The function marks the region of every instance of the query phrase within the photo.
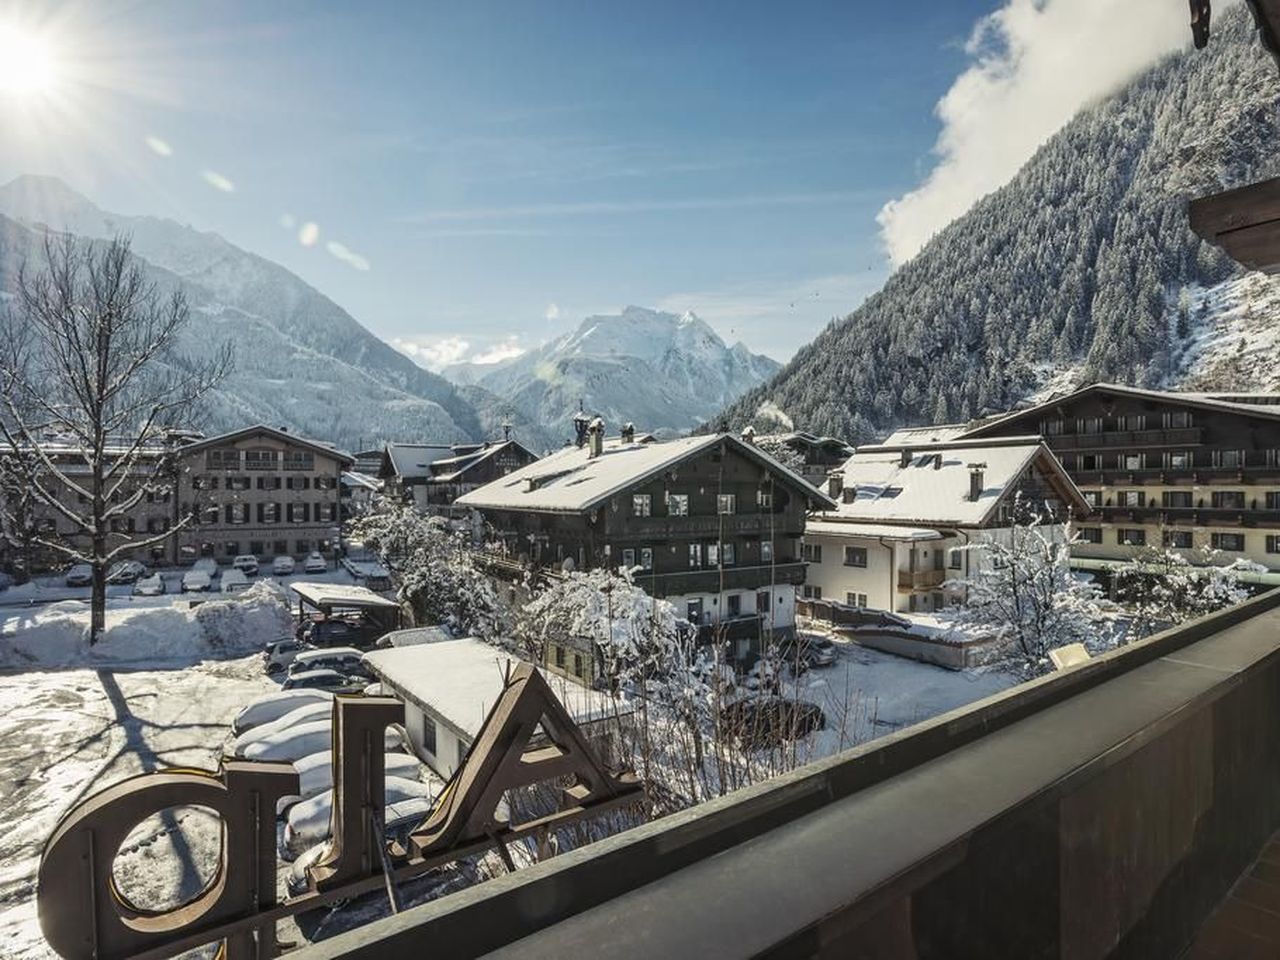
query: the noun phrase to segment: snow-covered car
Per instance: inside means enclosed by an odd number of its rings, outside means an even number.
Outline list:
[[[332,749],[332,733],[331,718],[309,722],[277,732],[272,736],[246,746],[244,755],[246,759],[294,762],[306,756],[323,750]],[[387,727],[384,739],[384,752],[403,751],[403,741],[399,732],[394,727]]]
[[[192,569],[184,573],[181,582],[182,592],[204,592],[209,591],[212,585],[211,577],[206,572]]]
[[[328,690],[335,693],[348,693],[359,692],[367,682],[367,678],[363,677],[353,678],[331,669],[315,669],[287,676],[282,685],[283,690],[314,689]]]
[[[831,640],[825,637],[809,635],[800,635],[782,641],[778,646],[778,653],[783,663],[794,668],[799,667],[802,672],[805,668],[830,666],[835,663],[837,654],[835,646]]]
[[[257,575],[259,571],[259,563],[257,557],[253,555],[236,555],[231,563],[232,567],[248,577],[252,577]]]
[[[291,860],[313,845],[327,839],[330,834],[330,821],[333,798],[333,789],[328,789],[307,800],[301,801],[290,808],[283,838],[285,852]],[[429,806],[433,791],[429,784],[389,774],[385,779],[385,803],[389,806],[413,799],[425,800]]]
[[[725,704],[721,709],[721,724],[726,733],[750,749],[776,746],[782,742],[801,738],[817,730],[826,729],[826,717],[821,708],[814,703],[771,695],[753,695]]]
[[[217,575],[218,569],[218,564],[215,558],[209,557],[201,557],[194,562],[191,569],[197,571],[205,572],[212,580]]]
[[[133,560],[127,560],[116,564],[108,571],[106,579],[109,584],[116,585],[122,585],[133,584],[146,575],[147,569],[143,563]]]
[[[332,787],[332,775],[333,759],[331,751],[326,749],[304,757],[294,762],[293,766],[299,776],[299,794],[280,798],[277,805],[277,812],[282,813],[297,802],[310,799]],[[384,755],[385,774],[416,781],[422,771],[422,765],[415,756],[404,753],[388,753]]]
[[[359,618],[334,617],[312,621],[304,626],[302,638],[319,647],[327,647],[369,645],[385,633],[385,626]]]
[[[310,552],[303,562],[303,569],[305,573],[317,573],[326,571],[328,568],[327,560],[318,552]]]
[[[269,675],[285,671],[299,654],[317,649],[311,644],[289,637],[270,642],[264,651],[264,669]]]
[[[157,573],[138,580],[134,586],[133,593],[139,596],[159,596],[165,594],[167,590],[165,582],[160,574]]]
[[[378,638],[374,646],[380,649],[405,647],[431,643],[443,642],[455,639],[453,635],[448,628],[442,625],[406,628],[389,632]]]
[[[388,803],[384,808],[384,834],[387,841],[403,844],[414,828],[424,821],[432,809],[433,801],[424,797],[413,797],[396,803]],[[289,872],[286,876],[286,890],[292,898],[308,890],[307,869],[319,859],[326,849],[326,842],[322,839],[295,859]],[[385,899],[385,893],[379,889],[377,896]]]
[[[352,647],[327,647],[313,649],[298,653],[288,667],[288,674],[291,676],[309,671],[325,669],[333,670],[348,676],[357,675],[368,676],[370,672],[364,661],[361,651]]]
[[[223,572],[220,582],[220,590],[224,593],[231,593],[243,591],[251,586],[250,580],[240,569],[230,568]]]
[[[75,564],[67,572],[65,576],[65,584],[69,587],[79,587],[90,586],[93,580],[92,567],[88,564]]]
[[[292,729],[318,721],[332,721],[333,702],[313,701],[298,706],[293,710],[267,723],[261,724],[239,735],[231,744],[229,749],[233,756],[244,757],[250,745],[272,739]]]
[[[232,733],[238,735],[245,731],[272,721],[307,703],[314,702],[331,703],[333,695],[329,691],[313,689],[301,689],[271,694],[258,698],[241,709],[232,722]]]
[[[273,575],[280,576],[290,575],[294,572],[296,564],[293,557],[286,555],[275,556],[272,562],[272,571]]]

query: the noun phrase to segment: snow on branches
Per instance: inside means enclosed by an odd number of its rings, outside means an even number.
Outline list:
[[[1149,547],[1138,550],[1130,560],[1113,571],[1113,583],[1116,599],[1128,609],[1130,617],[1126,640],[1136,640],[1173,625],[1211,613],[1244,600],[1250,593],[1241,581],[1241,574],[1265,571],[1263,567],[1244,558],[1226,564],[1215,550],[1200,550],[1189,557],[1173,549]]]

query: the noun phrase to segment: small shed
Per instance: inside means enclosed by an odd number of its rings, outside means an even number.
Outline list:
[[[405,729],[416,754],[441,777],[447,778],[459,767],[505,687],[505,678],[519,661],[509,653],[473,638],[373,650],[364,659],[380,680],[383,692],[405,702]],[[631,712],[630,706],[606,693],[590,689],[556,676],[546,679],[572,719],[588,737],[605,732],[617,717]]]
[[[301,622],[317,613],[327,619],[337,616],[356,614],[362,620],[368,623],[371,630],[379,629],[385,633],[399,628],[401,609],[398,603],[365,587],[356,585],[305,581],[290,584],[290,589],[298,598],[298,617]]]

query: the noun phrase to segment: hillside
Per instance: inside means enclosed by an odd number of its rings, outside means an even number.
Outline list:
[[[780,368],[775,360],[751,353],[741,342],[728,347],[710,326],[693,314],[676,315],[633,306],[616,315],[589,316],[576,330],[540,348],[499,364],[487,366],[464,364],[445,368],[444,375],[469,390],[482,390],[497,397],[559,442],[571,437],[570,420],[581,402],[587,411],[603,416],[611,428],[630,420],[643,430],[666,434],[685,433],[717,412],[743,392],[765,380]]]
[[[105,213],[57,179],[24,176],[0,189],[0,291],[12,289],[22,259],[38,265],[41,260],[42,234],[48,228],[99,241],[123,232],[132,236],[134,255],[145,261],[156,283],[178,285],[186,292],[193,315],[180,344],[183,354],[198,358],[228,339],[236,346],[236,371],[207,401],[202,429],[211,432],[260,421],[347,446],[388,438],[449,442],[485,436],[479,413],[449,382],[419,367],[368,331],[345,311],[285,268],[238,248],[213,233],[203,233],[169,220]]]
[[[1280,82],[1273,60],[1264,54],[1243,7],[1225,13],[1208,49],[1174,55],[1110,98],[1083,111],[1038,150],[1013,180],[945,229],[855,312],[833,323],[773,378],[726,409],[714,424],[734,428],[790,420],[796,427],[864,443],[900,426],[955,420],[1010,406],[1029,395],[1083,380],[1104,379],[1140,385],[1205,384],[1227,376],[1239,389],[1275,386],[1278,287],[1270,279],[1244,275],[1216,249],[1200,241],[1187,227],[1187,199],[1275,174],[1280,168]]]

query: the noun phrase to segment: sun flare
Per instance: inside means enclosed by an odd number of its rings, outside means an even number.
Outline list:
[[[58,73],[56,60],[49,46],[39,37],[13,27],[0,25],[0,97],[27,99],[49,93],[56,84]]]

